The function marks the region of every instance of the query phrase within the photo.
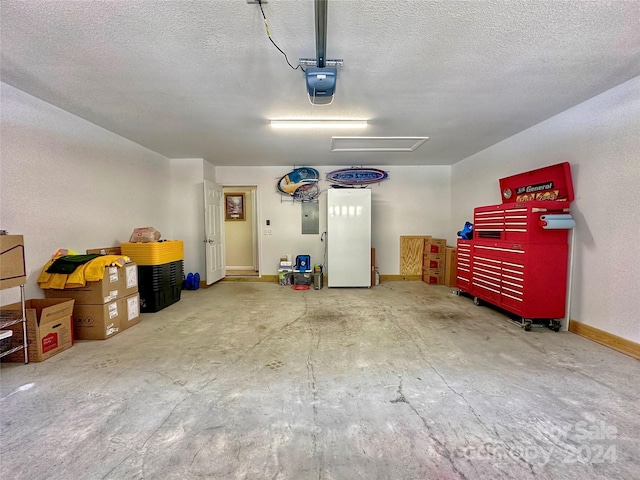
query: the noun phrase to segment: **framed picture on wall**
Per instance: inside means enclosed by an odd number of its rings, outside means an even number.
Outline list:
[[[225,193],[225,220],[230,221],[238,220],[243,222],[245,219],[245,193]]]

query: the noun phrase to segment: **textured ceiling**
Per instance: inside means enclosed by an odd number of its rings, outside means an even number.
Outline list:
[[[334,104],[313,107],[307,99],[303,72],[289,68],[282,54],[269,42],[258,5],[241,0],[1,1],[1,80],[170,158],[205,158],[219,165],[441,165],[454,163],[640,74],[640,1],[524,0],[519,1],[329,0],[326,56],[330,59],[345,59],[339,71]],[[313,0],[271,0],[264,7],[273,39],[295,66],[299,57],[316,58]],[[412,153],[330,152],[331,135],[428,136],[429,140]],[[360,118],[371,122],[365,131],[274,132],[266,122],[272,118]]]

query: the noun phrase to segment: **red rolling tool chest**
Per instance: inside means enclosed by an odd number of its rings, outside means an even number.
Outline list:
[[[565,315],[568,268],[568,232],[575,224],[570,214],[570,203],[574,197],[569,163],[562,163],[499,180],[504,203],[474,208],[473,240],[458,239],[458,268],[456,282],[458,293],[466,293],[474,297],[474,302],[478,305],[483,301],[492,304],[516,315],[521,318],[521,325],[528,331],[533,323],[547,322],[548,326],[556,331],[560,329],[560,321]]]

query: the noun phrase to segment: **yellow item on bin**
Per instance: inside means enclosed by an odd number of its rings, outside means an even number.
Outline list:
[[[129,257],[140,266],[146,266],[159,265],[184,259],[184,249],[182,240],[165,240],[167,241],[142,243],[121,243],[121,253]]]
[[[66,289],[83,287],[89,282],[102,280],[105,274],[105,267],[112,266],[121,267],[130,260],[122,255],[102,255],[86,263],[81,265],[73,272],[69,274],[49,273],[46,270],[53,264],[54,260],[48,261],[43,268],[39,276],[38,281],[40,288],[45,289]]]

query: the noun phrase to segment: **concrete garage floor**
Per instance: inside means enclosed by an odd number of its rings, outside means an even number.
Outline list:
[[[1,371],[1,478],[6,479],[445,479],[637,479],[640,473],[639,361],[569,333],[538,329],[527,333],[490,308],[473,306],[472,299],[454,296],[450,288],[428,286],[420,282],[391,282],[369,289],[330,289],[299,291],[269,283],[222,283],[207,289],[183,292],[182,301],[155,314],[144,314],[141,324],[106,341],[83,342],[41,364],[3,364]]]

